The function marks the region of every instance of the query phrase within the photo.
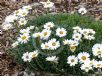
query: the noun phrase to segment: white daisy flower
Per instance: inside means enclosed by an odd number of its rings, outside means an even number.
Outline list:
[[[5,30],[8,30],[13,28],[13,24],[9,23],[4,23],[0,26]]]
[[[56,35],[60,37],[62,37],[66,36],[67,32],[66,29],[62,28],[57,28],[56,31]]]
[[[54,38],[48,41],[49,48],[52,50],[55,50],[60,47],[60,42],[58,40],[57,42],[55,38]]]
[[[82,34],[78,33],[74,33],[72,37],[73,39],[78,41],[81,40],[82,36]]]
[[[5,22],[10,23],[8,22],[13,22],[19,18],[15,15],[10,15],[5,18]]]
[[[84,39],[90,40],[94,40],[96,38],[92,35],[84,35]]]
[[[82,7],[80,9],[79,7],[78,13],[80,13],[82,15],[86,14],[87,12],[86,8]]]
[[[26,25],[27,21],[25,18],[20,18],[19,22],[18,20],[19,25]]]
[[[76,50],[76,46],[68,46],[70,47],[70,51],[73,52]]]
[[[54,56],[50,56],[46,58],[46,61],[55,62],[53,63],[58,63],[58,57]]]
[[[29,54],[31,57],[32,58],[36,58],[37,57],[39,53],[38,50],[36,50],[34,51],[29,53]]]
[[[102,61],[96,61],[93,63],[93,67],[98,68],[100,68],[101,70],[102,66]]]
[[[11,45],[14,49],[17,45],[18,47],[19,42],[17,41],[15,42]]]
[[[90,58],[88,57],[90,57],[89,53],[85,52],[82,52],[78,54],[78,59],[79,59],[81,63],[83,63],[88,60],[90,60]]]
[[[92,60],[87,60],[83,63],[85,64],[89,64],[87,65],[93,66],[93,65],[96,60],[94,59]]]
[[[26,5],[28,6],[23,6],[22,8],[27,10],[31,10],[32,8],[32,6],[30,5]]]
[[[30,33],[30,29],[28,28],[26,29],[21,29],[20,32],[21,34],[25,34],[25,33],[29,34]]]
[[[73,55],[71,57],[70,55],[67,59],[67,63],[71,66],[76,66],[74,65],[78,64],[78,58]]]
[[[70,38],[69,43],[69,45],[72,46],[78,46],[79,44],[79,42],[75,40],[71,40]]]
[[[26,33],[22,35],[19,36],[21,37],[18,37],[18,42],[24,43],[28,43],[26,42],[28,41],[30,37],[28,33],[27,35]]]
[[[41,44],[41,49],[49,49],[49,46],[47,42]]]
[[[55,26],[53,22],[49,22],[45,24],[44,27],[45,29],[49,29]]]
[[[22,58],[24,62],[28,62],[26,61],[30,62],[32,59],[32,58],[28,52],[27,52],[23,54]]]
[[[96,33],[93,29],[89,29],[89,33],[90,33],[94,35]]]
[[[19,14],[20,17],[24,17],[28,15],[29,11],[26,9],[22,9],[22,10]]]
[[[86,72],[90,72],[88,71],[93,69],[91,65],[87,64],[82,64],[80,68],[82,68],[80,69]]]
[[[66,38],[63,42],[64,45],[69,45],[69,40],[67,39]]]
[[[39,3],[43,4],[44,8],[53,8],[54,4],[54,3],[48,0],[46,1],[48,2],[41,2]]]
[[[46,40],[47,39],[48,39],[51,34],[51,30],[44,29],[44,31],[43,29],[41,33],[42,37],[41,35],[42,39]]]
[[[83,29],[82,31],[81,29],[81,34],[86,35],[90,34],[89,33],[89,29]]]
[[[102,55],[102,44],[95,44],[92,48],[93,55],[96,56]]]
[[[78,26],[77,26],[72,28],[74,29],[73,33],[81,33],[79,32],[83,29]]]
[[[31,26],[29,27],[31,31],[33,29],[36,27],[34,26]]]
[[[14,15],[19,16],[22,11],[22,9],[19,9],[14,11]]]
[[[38,33],[34,33],[33,36],[35,38],[37,38],[42,36],[40,32],[36,32]]]

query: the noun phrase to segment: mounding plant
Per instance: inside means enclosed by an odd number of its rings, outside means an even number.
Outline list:
[[[9,50],[8,51],[15,62],[16,62],[23,65],[33,71],[37,71],[41,72],[57,74],[62,75],[67,75],[65,76],[71,75],[75,75],[82,76],[90,74],[93,74],[98,71],[102,68],[102,42],[101,44],[102,38],[102,22],[100,21],[95,22],[92,18],[84,16],[81,16],[77,14],[73,14],[61,13],[60,14],[50,15],[52,14],[44,15],[32,20],[28,20],[28,22],[24,28],[20,30],[20,32],[17,38],[15,38],[13,45],[12,43],[12,48]]]

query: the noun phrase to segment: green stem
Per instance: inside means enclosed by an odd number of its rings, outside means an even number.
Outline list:
[[[38,59],[39,58],[35,59],[37,63],[37,64],[43,71],[43,68],[40,64]]]

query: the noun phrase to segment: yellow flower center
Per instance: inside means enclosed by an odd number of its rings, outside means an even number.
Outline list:
[[[24,15],[25,17],[26,13],[24,11],[22,15]]]
[[[73,59],[71,60],[72,64],[75,60]]]
[[[33,53],[32,58],[36,57],[36,54],[34,54]]]
[[[48,25],[48,27],[51,27],[51,25]]]
[[[45,36],[49,33],[46,32],[44,32],[44,36]]]
[[[17,14],[20,12],[18,11],[14,12]]]
[[[87,31],[82,32],[85,34],[87,34]]]
[[[97,64],[97,67],[100,67],[101,65],[102,64]]]
[[[58,32],[61,34],[63,34],[63,31]]]
[[[56,42],[53,42],[52,45],[55,46],[56,46]]]
[[[74,46],[70,46],[70,49],[73,53],[76,49],[76,47]]]
[[[89,69],[89,67],[85,67],[85,69]]]
[[[45,48],[48,48],[48,45],[45,45]]]
[[[87,59],[86,56],[82,56],[81,58],[82,60],[86,60]]]
[[[22,23],[24,23],[23,19],[21,22]]]
[[[22,36],[22,40],[25,40],[27,37],[26,36]]]
[[[76,38],[79,38],[79,36],[76,36]]]

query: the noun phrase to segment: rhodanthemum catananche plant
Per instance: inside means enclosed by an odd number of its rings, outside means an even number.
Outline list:
[[[42,71],[48,73],[53,73],[65,75],[73,74],[74,75],[82,76],[86,74],[92,74],[96,72],[94,71],[97,71],[102,68],[102,45],[101,40],[102,42],[102,29],[101,31],[102,26],[102,22],[100,21],[97,22],[92,19],[92,18],[84,16],[81,16],[77,14],[57,14],[55,15],[48,15],[39,17],[36,19],[29,21],[28,22],[25,28],[20,30],[20,34],[18,36],[15,40],[16,41],[12,44],[13,48],[10,51],[11,56],[13,56],[14,61],[19,62],[17,63],[22,64],[29,68],[30,70],[37,71]]]

